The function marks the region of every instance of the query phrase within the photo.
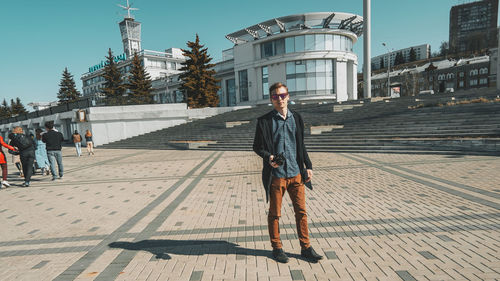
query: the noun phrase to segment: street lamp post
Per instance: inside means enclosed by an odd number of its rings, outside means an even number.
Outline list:
[[[390,55],[391,57],[391,51],[388,47],[386,43],[382,43],[383,46],[386,47],[386,48],[388,52],[388,58],[387,62],[388,66],[388,83],[387,81],[388,97],[392,96],[391,95],[390,88],[390,68],[391,60]]]

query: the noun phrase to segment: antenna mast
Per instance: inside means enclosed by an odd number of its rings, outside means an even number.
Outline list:
[[[130,13],[131,10],[140,10],[137,8],[132,8],[130,4],[129,5],[129,0],[125,0],[127,1],[127,5],[125,6],[118,4],[117,5],[122,8],[122,9],[127,10],[127,16],[125,18],[133,19],[133,18]]]

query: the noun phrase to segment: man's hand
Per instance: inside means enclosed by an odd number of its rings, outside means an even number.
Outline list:
[[[307,182],[311,181],[312,175],[313,177],[313,173],[312,169],[307,169],[307,176],[308,178],[304,181]]]
[[[278,168],[279,166],[276,162],[272,161],[274,160],[274,155],[271,155],[269,158],[269,164],[274,168]]]

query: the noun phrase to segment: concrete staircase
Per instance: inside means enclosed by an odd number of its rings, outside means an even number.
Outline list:
[[[339,103],[325,103],[291,104],[290,108],[299,112],[304,117],[306,128],[305,142],[309,151],[354,152],[432,153],[455,153],[500,154],[500,102],[486,102],[447,106],[436,106],[450,102],[455,102],[483,97],[488,100],[495,100],[497,93],[493,90],[481,90],[424,96],[372,101],[368,100]],[[213,150],[251,150],[257,118],[273,108],[265,105],[222,114],[209,118],[143,135],[104,146],[110,148],[190,149]],[[334,110],[340,106],[342,110]]]

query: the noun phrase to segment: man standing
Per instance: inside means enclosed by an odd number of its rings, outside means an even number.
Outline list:
[[[46,143],[47,155],[49,159],[50,166],[52,174],[52,181],[57,179],[55,166],[57,161],[59,175],[59,179],[63,177],[63,166],[61,149],[61,145],[64,139],[62,133],[54,130],[54,123],[50,121],[45,123],[45,127],[48,131],[42,135],[42,142]]]
[[[74,143],[76,150],[78,158],[79,157],[81,156],[81,144],[82,138],[80,134],[79,134],[77,130],[75,130],[73,136],[72,134],[73,142]]]
[[[270,201],[268,219],[268,225],[274,260],[284,263],[288,262],[288,258],[282,249],[279,227],[279,221],[283,196],[288,191],[294,210],[298,235],[301,247],[301,255],[311,261],[316,262],[323,258],[310,246],[305,199],[305,185],[312,189],[310,181],[312,177],[312,165],[304,143],[304,125],[302,117],[296,112],[287,109],[289,98],[288,89],[284,83],[274,83],[269,90],[274,110],[258,118],[257,126],[253,145],[253,149],[263,160],[262,180],[266,193],[266,199]]]

